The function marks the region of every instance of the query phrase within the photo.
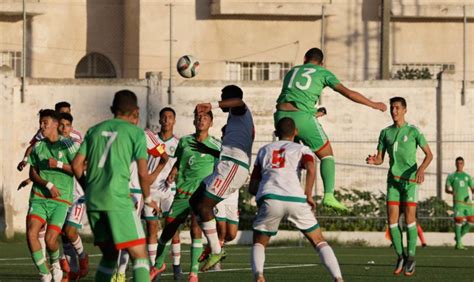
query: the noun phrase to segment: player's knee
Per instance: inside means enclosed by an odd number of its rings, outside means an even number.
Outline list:
[[[55,247],[57,243],[58,237],[58,236],[57,232],[53,231],[55,232],[47,232],[45,238],[45,240],[46,246],[50,249]]]
[[[238,230],[236,229],[238,228],[230,228],[226,230],[225,241],[229,242],[230,241],[234,240],[236,238]]]
[[[72,242],[76,241],[78,236],[76,228],[75,228],[71,226],[67,225],[64,231],[67,238],[70,242]]]

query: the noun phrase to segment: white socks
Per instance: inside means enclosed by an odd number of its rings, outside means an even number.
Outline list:
[[[125,274],[128,264],[129,260],[129,253],[125,250],[121,250],[120,252],[118,264],[118,268],[117,272],[123,274]]]
[[[178,242],[172,242],[171,249],[172,256],[173,260],[173,265],[180,265],[181,251],[181,246],[180,241],[176,241]]]
[[[221,252],[221,248],[216,227],[216,223],[215,219],[211,219],[213,220],[205,222],[200,222],[200,225],[208,241],[209,247],[210,245],[213,254],[220,254]]]
[[[328,270],[334,279],[342,279],[342,276],[340,268],[336,257],[332,249],[327,242],[323,241],[321,241],[321,242],[317,244],[316,249],[320,257],[321,261],[325,266]]]
[[[149,257],[149,259],[152,265],[154,264],[156,259],[157,251],[158,244],[156,243],[154,244],[149,244],[147,245]]]
[[[252,271],[255,278],[259,276],[259,275],[263,275],[264,266],[265,260],[265,248],[262,244],[258,243],[254,243],[252,250],[251,259]]]
[[[81,238],[79,235],[75,242],[71,242],[73,246],[79,257],[79,258],[83,259],[85,255],[84,249]]]

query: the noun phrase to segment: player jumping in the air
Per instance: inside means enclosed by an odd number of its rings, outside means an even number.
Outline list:
[[[212,108],[220,107],[224,112],[228,112],[228,117],[220,155],[220,159],[212,175],[205,179],[196,193],[191,197],[190,202],[191,206],[197,217],[201,228],[205,235],[211,248],[211,253],[200,270],[205,271],[210,269],[225,256],[225,252],[221,247],[216,229],[216,222],[213,209],[218,203],[227,198],[242,187],[248,176],[251,153],[255,132],[251,111],[243,101],[243,92],[238,86],[232,85],[227,85],[222,90],[220,102],[199,104],[197,107],[198,111],[203,112],[209,111]]]
[[[387,127],[381,131],[377,149],[377,155],[369,155],[366,160],[367,164],[377,165],[381,165],[384,160],[385,153],[388,153],[390,160],[390,167],[388,172],[387,185],[387,195],[388,217],[389,227],[393,245],[398,257],[394,273],[396,275],[400,275],[405,267],[405,275],[410,276],[414,274],[415,270],[415,257],[417,236],[416,210],[418,198],[418,185],[424,182],[424,177],[425,171],[433,157],[429,146],[424,136],[417,127],[409,124],[405,121],[405,115],[407,111],[407,107],[406,100],[401,97],[394,97],[390,99],[390,111],[393,122],[393,125]],[[408,255],[404,252],[402,236],[402,231],[398,224],[400,215],[400,205],[404,206],[405,214],[405,219],[408,230]],[[417,168],[416,157],[417,146],[425,153],[425,157],[421,165]]]
[[[344,205],[336,200],[334,196],[335,178],[335,162],[331,145],[323,129],[315,116],[317,111],[315,106],[318,102],[323,89],[328,86],[354,102],[368,106],[381,111],[386,111],[387,107],[383,102],[375,102],[369,99],[357,92],[347,88],[339,82],[335,75],[323,67],[323,54],[321,50],[317,48],[312,48],[306,52],[304,59],[304,64],[292,68],[284,78],[282,90],[280,95],[277,100],[276,111],[274,115],[275,126],[277,121],[284,117],[291,117],[295,122],[298,130],[298,134],[295,140],[301,141],[312,150],[321,161],[320,171],[324,187],[324,192],[323,205],[342,210],[347,209]]]
[[[185,136],[180,139],[175,154],[177,159],[167,181],[171,182],[176,178],[176,194],[166,219],[166,223],[158,243],[157,256],[155,266],[151,271],[151,275],[152,279],[164,271],[166,268],[164,261],[167,254],[171,239],[179,228],[191,214],[191,236],[192,238],[190,271],[188,281],[198,281],[198,276],[199,266],[198,259],[202,252],[202,233],[197,223],[195,216],[191,212],[189,199],[198,188],[203,179],[212,173],[217,158],[209,154],[205,154],[196,150],[192,145],[198,142],[202,143],[206,146],[216,150],[220,150],[220,142],[216,139],[208,134],[209,128],[212,126],[213,116],[211,111],[199,113],[195,111],[194,125],[196,130],[194,134]]]
[[[85,177],[85,189],[87,212],[88,217],[94,237],[94,243],[99,246],[103,254],[96,273],[96,281],[109,281],[114,273],[118,257],[118,250],[126,249],[132,258],[134,281],[150,281],[149,270],[149,261],[147,253],[145,236],[142,225],[135,209],[134,204],[130,197],[129,181],[130,177],[130,166],[132,161],[136,161],[140,184],[144,199],[144,203],[158,210],[156,204],[151,197],[148,177],[146,139],[144,131],[134,124],[138,118],[139,112],[136,95],[128,90],[121,90],[115,94],[111,110],[114,115],[113,119],[104,121],[89,129],[73,163],[74,173],[78,179]],[[88,172],[84,176],[84,171]]]
[[[71,163],[77,151],[77,147],[70,139],[61,137],[58,132],[59,118],[57,112],[49,109],[40,111],[40,121],[41,133],[44,138],[36,142],[28,158],[30,166],[30,179],[34,182],[30,198],[30,205],[27,220],[27,235],[28,243],[33,260],[42,277],[42,281],[61,281],[63,274],[59,263],[60,255],[58,239],[65,221],[68,209],[72,202],[73,180]],[[52,275],[42,251],[38,236],[39,232],[46,223],[47,230],[45,239]]]
[[[277,122],[276,133],[280,140],[264,146],[258,152],[249,186],[249,192],[256,197],[259,209],[253,227],[252,269],[255,281],[265,282],[264,273],[265,249],[271,237],[276,235],[281,219],[286,216],[305,235],[321,258],[322,262],[336,281],[342,281],[342,274],[336,257],[332,249],[323,237],[321,230],[313,212],[316,206],[313,200],[313,186],[315,179],[315,158],[313,153],[308,147],[294,142],[297,131],[294,121],[290,118],[282,118]],[[307,170],[305,186],[303,191],[299,179],[299,173],[302,168]]]
[[[453,203],[455,226],[455,239],[456,243],[455,248],[460,250],[465,249],[462,243],[462,237],[469,232],[470,228],[474,225],[474,203],[470,197],[469,192],[469,188],[474,195],[474,181],[470,175],[463,171],[464,165],[464,160],[461,156],[456,159],[456,171],[448,176],[445,187],[446,193],[453,195]]]

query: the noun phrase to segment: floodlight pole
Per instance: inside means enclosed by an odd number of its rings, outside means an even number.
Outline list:
[[[462,82],[461,101],[461,105],[465,105],[466,87],[466,64],[467,66],[466,59],[466,52],[467,48],[466,47],[467,35],[466,31],[467,27],[466,28],[467,23],[466,6],[465,4],[463,7],[463,77]]]
[[[172,58],[173,38],[172,33],[172,12],[173,4],[171,3],[167,6],[169,6],[169,78],[168,97],[168,104],[172,105],[172,92],[173,94],[172,87],[172,69],[173,65]]]
[[[24,103],[26,87],[26,35],[27,28],[26,17],[26,4],[25,0],[23,0],[22,3],[22,9],[23,7],[22,15],[23,19],[22,36],[22,55],[21,74],[21,103]]]

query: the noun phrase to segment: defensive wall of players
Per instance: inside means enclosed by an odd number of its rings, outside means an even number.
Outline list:
[[[0,207],[0,231],[11,237],[16,232],[24,232],[29,192],[29,187],[17,192],[18,183],[29,176],[27,170],[16,172],[16,165],[21,158],[29,141],[38,128],[37,112],[42,108],[52,108],[57,101],[71,102],[74,119],[74,127],[84,134],[88,127],[111,116],[109,109],[113,94],[120,89],[129,88],[137,94],[141,110],[141,127],[149,126],[156,129],[158,124],[158,113],[160,108],[168,105],[167,85],[158,73],[149,73],[146,79],[92,80],[57,79],[29,79],[22,103],[21,98],[21,83],[10,70],[0,68],[0,98],[2,111],[0,117]],[[433,165],[429,169],[420,193],[420,199],[436,195],[438,184],[443,188],[446,175],[454,170],[454,159],[461,154],[466,160],[465,170],[472,173],[474,167],[474,82],[467,83],[465,104],[461,106],[461,82],[445,74],[441,80],[411,81],[381,81],[343,82],[348,86],[376,100],[386,101],[393,96],[404,96],[408,101],[409,122],[419,126],[426,136],[435,155]],[[326,89],[327,93],[323,96],[322,105],[328,109],[328,115],[321,118],[321,122],[333,145],[336,155],[336,186],[385,192],[386,168],[368,168],[364,161],[368,153],[375,153],[378,135],[381,129],[391,124],[390,116],[349,102],[332,90]],[[177,110],[177,124],[175,132],[179,136],[193,132],[192,113],[197,102],[216,101],[219,97],[220,89],[230,82],[189,80],[174,86],[171,106]],[[272,141],[274,104],[282,82],[249,82],[239,84],[244,90],[244,98],[253,111],[256,128],[256,141],[254,145],[254,153],[264,144]],[[220,128],[225,122],[225,115],[220,112],[215,112],[214,126],[210,133],[220,138]],[[442,140],[442,162],[437,164],[438,149],[437,141]],[[321,192],[321,183],[318,175],[317,192]],[[452,198],[441,195],[450,203]]]

